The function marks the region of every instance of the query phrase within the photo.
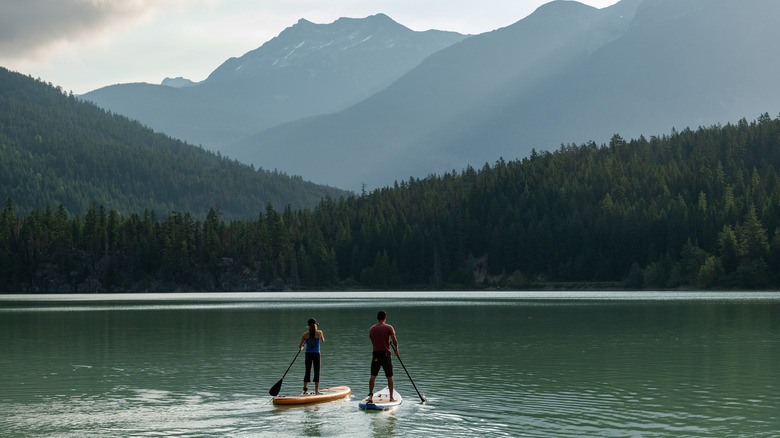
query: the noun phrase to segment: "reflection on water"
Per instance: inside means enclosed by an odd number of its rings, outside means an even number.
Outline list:
[[[201,436],[205,435],[368,436],[775,436],[780,427],[777,363],[780,355],[780,295],[773,293],[663,293],[552,293],[548,292],[464,293],[431,294],[325,293],[112,296],[0,298],[0,428],[5,436]],[[268,390],[286,370],[309,317],[316,317],[328,339],[323,345],[323,386],[349,385],[353,392],[351,399],[301,407],[281,408],[271,405]],[[421,404],[401,365],[396,361],[396,385],[405,401],[395,412],[362,412],[356,403],[367,391],[370,344],[366,335],[379,307],[387,310],[398,335],[405,366],[428,402]],[[285,378],[281,393],[300,392],[304,361],[298,360]]]

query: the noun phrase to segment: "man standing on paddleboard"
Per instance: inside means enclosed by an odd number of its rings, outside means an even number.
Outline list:
[[[384,371],[387,378],[390,395],[390,401],[394,401],[393,394],[393,389],[394,385],[393,378],[393,371],[392,356],[390,348],[391,339],[395,349],[396,355],[400,358],[398,347],[398,343],[394,328],[390,325],[386,323],[387,315],[385,311],[379,311],[377,315],[378,322],[370,328],[369,334],[373,347],[371,367],[371,376],[369,382],[369,386],[368,403],[372,403],[373,392],[376,378],[381,367]]]

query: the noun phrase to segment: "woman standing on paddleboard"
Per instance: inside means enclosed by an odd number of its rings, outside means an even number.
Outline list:
[[[317,328],[318,324],[314,318],[308,320],[308,331],[304,332],[299,345],[299,349],[303,349],[304,343],[306,344],[305,361],[305,371],[303,392],[305,395],[308,391],[307,388],[308,384],[311,380],[311,369],[314,369],[315,394],[321,394],[319,390],[320,372],[320,367],[321,363],[320,356],[320,343],[324,341],[324,335],[322,331]]]

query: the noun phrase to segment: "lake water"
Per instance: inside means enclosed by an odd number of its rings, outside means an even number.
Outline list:
[[[470,292],[455,293],[393,293],[305,293],[31,296],[0,296],[0,434],[5,437],[224,436],[378,436],[680,437],[780,436],[780,293]],[[348,385],[354,393],[350,399],[302,407],[279,408],[271,404],[268,391],[292,362],[308,318],[317,318],[325,334],[321,387]],[[403,363],[428,402],[422,403],[396,357],[396,387],[405,402],[393,412],[362,412],[356,402],[367,394],[371,348],[367,333],[379,309],[385,309],[397,331]],[[301,392],[304,363],[301,354],[284,381],[281,394]],[[380,374],[377,390],[385,384]]]

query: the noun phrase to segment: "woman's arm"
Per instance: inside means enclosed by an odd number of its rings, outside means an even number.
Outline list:
[[[305,332],[302,336],[299,345],[299,350],[302,349],[305,341],[308,337],[308,332]]]
[[[319,336],[317,337],[320,337],[322,343],[323,341],[324,343],[324,333],[320,330],[319,329],[317,333]]]

